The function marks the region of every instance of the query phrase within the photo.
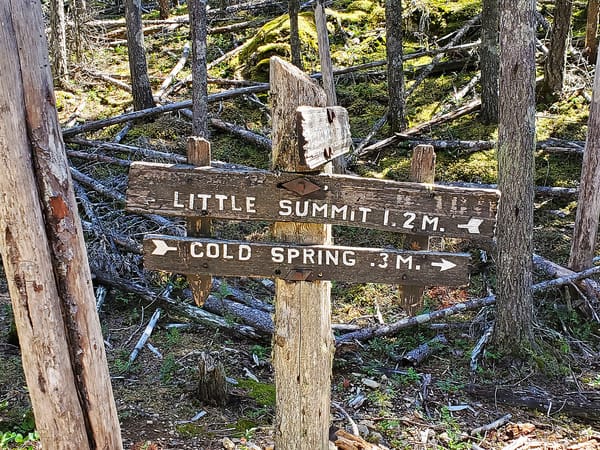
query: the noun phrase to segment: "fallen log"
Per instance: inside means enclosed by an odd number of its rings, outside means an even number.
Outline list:
[[[179,102],[173,103],[131,112],[110,118],[89,122],[63,130],[63,138],[68,138],[81,133],[95,131],[117,124],[146,118],[169,112],[177,111],[185,108],[189,108],[193,105],[191,99]],[[215,102],[232,98],[251,93],[266,92],[269,88],[268,82],[263,84],[225,91],[208,95],[208,102]]]
[[[259,147],[271,151],[271,140],[266,137],[241,127],[241,126],[234,124],[215,118],[211,118],[210,121],[211,125],[219,129],[235,135]]]
[[[274,330],[274,325],[270,314],[255,308],[250,307],[237,302],[223,298],[219,298],[214,295],[210,295],[203,304],[203,309],[209,312],[225,317],[233,318],[237,321],[241,321],[255,329],[257,331],[266,335],[271,335]]]
[[[541,393],[535,388],[524,388],[492,386],[468,385],[466,392],[475,397],[489,399],[497,403],[514,406],[524,407],[542,412],[548,416],[561,414],[565,414],[583,420],[596,423],[600,422],[600,394],[596,392],[577,392],[557,395]]]
[[[255,340],[263,340],[267,337],[260,334],[251,326],[234,323],[229,321],[224,318],[189,304],[174,300],[136,283],[122,278],[109,275],[93,267],[92,264],[92,270],[95,275],[97,280],[103,284],[114,287],[124,292],[129,292],[137,295],[148,302],[153,302],[158,301],[166,308],[178,314],[182,315],[195,322],[208,327],[215,328],[215,327],[238,336]]]

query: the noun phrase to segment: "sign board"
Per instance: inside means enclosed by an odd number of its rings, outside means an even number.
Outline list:
[[[318,107],[301,106],[296,109],[298,133],[298,139],[302,163],[310,169],[315,169],[331,160],[348,152],[352,144],[348,113],[346,109],[338,106]]]
[[[365,282],[455,286],[468,284],[468,270],[469,254],[459,253],[402,251],[393,249],[315,245],[276,244],[199,238],[182,238],[163,235],[147,235],[144,239],[144,264],[147,269],[186,273],[208,274],[226,276],[240,276],[282,278],[291,281],[333,280],[360,283]]]
[[[493,239],[499,195],[498,190],[451,187],[418,183],[409,183],[342,175],[320,174],[312,175],[285,173],[278,174],[257,170],[229,170],[205,167],[135,162],[130,168],[127,207],[128,211],[185,217],[198,216],[223,219],[318,223],[360,227],[411,234],[476,239]]]

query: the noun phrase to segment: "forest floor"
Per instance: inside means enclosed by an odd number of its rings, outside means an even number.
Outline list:
[[[535,336],[540,349],[522,364],[511,363],[492,351],[483,351],[476,367],[471,369],[472,350],[493,321],[493,306],[451,316],[438,323],[409,328],[389,336],[362,342],[336,352],[332,380],[332,429],[356,431],[376,449],[600,449],[600,330],[598,322],[586,316],[578,307],[580,301],[567,290],[551,290],[536,294]],[[109,295],[98,310],[126,449],[272,449],[275,400],[269,335],[253,340],[198,322],[157,298],[153,301],[107,284]],[[104,149],[97,142],[69,141],[70,161],[76,169],[107,187],[103,193],[78,178],[77,195],[80,200],[92,270],[135,282],[158,294],[171,287],[170,297],[179,303],[192,303],[184,277],[144,271],[137,246],[145,233],[165,230],[152,221],[124,212],[122,202],[112,193],[124,195],[128,173],[119,160],[171,161],[170,155],[185,156],[185,141],[192,131],[185,113],[173,113],[133,125],[121,142],[132,148]],[[558,264],[566,265],[575,215],[582,142],[585,138],[592,69],[575,49],[570,55],[565,95],[552,99],[540,98],[537,115],[537,139],[546,146],[536,152],[536,186],[554,190],[537,192],[535,207],[534,252]],[[130,94],[114,81],[127,80],[126,47],[116,42],[120,30],[105,24],[85,62],[76,66],[70,80],[56,92],[59,117],[65,129],[84,122],[122,114],[131,104]],[[236,12],[211,27],[265,17],[274,21],[262,27],[209,36],[209,61],[247,42],[242,52],[211,68],[212,77],[264,81],[264,62],[287,38],[285,21],[278,20],[281,9],[275,4],[269,10]],[[335,1],[330,12],[332,51],[336,68],[383,59],[382,5],[376,1]],[[472,87],[459,96],[476,75],[476,52],[464,49],[450,52],[439,62],[446,68],[425,79],[408,101],[409,126],[415,126],[470,102],[478,94]],[[0,283],[0,432],[27,433],[35,429],[21,365],[21,352],[13,335],[10,301],[5,282]],[[346,330],[396,321],[412,314],[400,307],[396,285],[333,283],[331,316],[338,335]],[[386,109],[385,71],[370,69],[336,77],[338,102],[349,111],[353,138],[363,139]],[[426,2],[431,9],[409,11],[407,53],[443,45],[430,36],[447,36],[478,12],[478,1],[464,0],[453,2]],[[433,244],[440,248],[472,252],[474,262],[470,284],[458,289],[430,287],[419,312],[425,313],[483,296],[494,290],[493,252],[482,252],[475,243],[450,240]],[[436,182],[496,183],[495,150],[455,146],[437,151]],[[179,59],[187,36],[186,25],[165,24],[157,33],[146,36],[151,83],[156,90]],[[270,131],[267,93],[233,98],[211,105],[211,116],[266,136]],[[357,159],[351,169],[360,175],[408,181],[411,142],[403,141]],[[220,129],[211,128],[213,159],[266,169],[269,165],[269,151]],[[479,125],[476,111],[417,134],[414,138],[477,142],[495,140],[497,127]],[[197,397],[198,361],[204,352],[222,363],[229,381],[229,398],[224,406],[206,405]],[[270,284],[250,279],[222,279],[212,295],[233,301],[240,291],[259,301],[268,310],[274,299]],[[396,234],[334,227],[335,244],[403,247],[403,238]],[[216,235],[223,238],[261,239],[269,233],[269,224],[215,222]],[[446,339],[426,361],[414,366],[403,359],[407,352],[440,335]],[[163,312],[149,340],[133,364],[128,362],[131,351],[157,307]],[[316,69],[315,32],[306,13],[303,31],[307,68]],[[165,102],[189,98],[189,63],[175,80],[180,89],[165,96]],[[123,124],[86,134],[87,139],[113,143]],[[407,61],[408,86],[419,68],[432,61],[431,54]],[[140,148],[164,152],[163,157],[143,155]],[[460,43],[473,42],[479,36],[472,30]],[[484,430],[475,430],[502,418],[503,422]],[[372,140],[387,137],[386,126]],[[243,320],[224,314],[228,324]],[[576,7],[575,23],[581,25],[581,12]],[[27,448],[6,441],[5,448]],[[535,282],[548,278],[540,270]],[[224,88],[211,84],[211,93]]]

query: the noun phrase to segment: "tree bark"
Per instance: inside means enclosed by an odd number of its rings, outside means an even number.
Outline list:
[[[52,0],[49,2],[50,10],[50,48],[52,68],[53,75],[59,84],[63,81],[68,74],[67,51],[66,28],[66,21],[64,5],[64,0]]]
[[[569,266],[576,272],[592,266],[592,257],[595,253],[600,212],[600,58],[597,60],[592,101],[589,115],[587,140],[583,160],[577,212],[569,262]]]
[[[497,260],[498,300],[496,324],[492,342],[503,354],[519,356],[532,347],[533,336],[532,327],[533,304],[531,288],[532,278],[533,223],[535,124],[535,0],[500,0],[500,81],[498,167],[498,186],[502,193],[499,208],[497,228],[498,256]]]
[[[188,5],[190,16],[191,37],[192,45],[192,106],[193,110],[192,131],[192,135],[208,139],[208,109],[207,76],[206,44],[207,36],[207,13],[206,9],[207,5],[206,0],[189,0]]]
[[[584,52],[589,62],[592,63],[597,59],[598,41],[597,33],[598,31],[598,20],[600,8],[600,0],[588,0],[587,11],[585,46],[585,50]]]
[[[21,345],[28,350],[22,354],[23,364],[36,421],[44,448],[79,449],[123,449],[97,312],[85,246],[56,111],[46,43],[43,36],[44,25],[39,3],[27,0],[12,0],[0,4],[0,90],[5,94],[0,101],[0,160],[6,172],[0,181],[0,228],[0,246],[9,284]]]
[[[388,118],[390,129],[393,133],[402,131],[406,127],[405,108],[405,86],[403,68],[403,53],[402,44],[403,38],[402,15],[402,4],[401,0],[386,0],[386,40],[388,95],[389,99]]]
[[[161,20],[165,20],[169,18],[170,10],[170,0],[158,0],[159,12],[159,17]]]
[[[498,105],[499,49],[499,9],[498,0],[483,0],[481,19],[482,28],[481,31],[480,60],[481,82],[481,104],[480,119],[483,124],[493,124],[498,122]]]
[[[301,43],[299,35],[299,29],[298,16],[300,8],[300,4],[299,0],[288,0],[288,9],[290,25],[290,43],[292,64],[302,70],[301,47]]]
[[[144,43],[144,39],[141,15],[141,0],[125,0],[126,17],[127,27],[127,37],[128,55],[132,88],[133,100],[133,106],[136,111],[149,108],[155,106],[148,74]]]
[[[542,90],[548,93],[560,93],[563,89],[565,70],[571,19],[573,0],[555,0],[554,19],[550,35],[549,52],[546,59],[544,69],[544,80]]]
[[[275,327],[273,342],[273,362],[275,377],[277,408],[275,422],[275,447],[281,450],[300,450],[304,449],[327,450],[330,412],[330,396],[333,349],[333,337],[331,331],[330,295],[331,283],[326,281],[288,281],[276,278]],[[273,116],[273,160],[281,170],[296,171],[300,168],[297,136],[295,122],[297,106],[325,106],[326,96],[322,89],[294,66],[274,57],[271,61],[271,96]],[[331,225],[276,222],[273,227],[274,240],[308,244],[331,244]]]

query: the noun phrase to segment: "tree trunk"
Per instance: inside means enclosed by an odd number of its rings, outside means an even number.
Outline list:
[[[301,49],[301,43],[299,35],[299,28],[298,17],[300,6],[299,0],[288,0],[288,9],[290,24],[290,36],[291,58],[293,64],[302,70]]]
[[[64,0],[52,0],[49,2],[50,10],[50,48],[52,68],[53,75],[59,84],[67,77],[68,73],[67,53],[66,34],[66,22],[64,6]]]
[[[401,0],[386,0],[386,40],[388,95],[389,99],[388,120],[392,134],[403,130],[406,126],[405,111],[405,89],[403,69],[403,54],[402,43],[403,39],[402,16],[402,5]]]
[[[544,81],[542,91],[549,93],[558,93],[562,92],[564,80],[567,52],[569,38],[572,7],[572,0],[555,0],[554,19],[550,36],[549,52],[546,59],[544,69]]]
[[[149,78],[147,68],[141,13],[141,0],[125,0],[126,15],[128,55],[132,88],[134,110],[141,110],[155,106],[154,102]]]
[[[597,60],[592,101],[590,107],[587,141],[584,153],[577,211],[569,265],[575,271],[580,271],[592,266],[592,259],[595,253],[600,211],[600,58]]]
[[[0,162],[5,168],[5,176],[0,178],[0,247],[10,289],[20,342],[23,348],[23,366],[38,428],[44,448],[77,449],[123,449],[97,312],[85,246],[56,111],[46,43],[43,37],[44,26],[39,3],[23,0],[0,3],[0,91],[4,93],[0,100]]]
[[[481,33],[480,58],[481,82],[481,106],[480,119],[483,124],[494,124],[498,122],[498,88],[499,66],[499,9],[498,0],[483,0],[481,19],[482,28]]]
[[[74,53],[77,63],[82,61],[85,45],[84,25],[86,21],[87,7],[86,0],[74,0],[71,10],[71,17],[73,41],[71,48],[72,53]]]
[[[497,262],[498,294],[497,316],[493,342],[502,353],[516,356],[523,355],[532,345],[532,248],[534,185],[533,187],[535,136],[535,0],[500,0],[500,57],[498,167],[498,187],[502,193],[499,208],[497,228],[498,257]]]
[[[170,10],[170,0],[158,0],[159,12],[159,17],[161,20],[165,20],[169,18]]]
[[[208,139],[208,106],[206,44],[207,38],[207,21],[206,0],[189,0],[188,5],[190,20],[192,48],[192,106],[193,110],[192,129],[192,135]]]
[[[333,349],[333,337],[331,333],[330,300],[330,281],[288,281],[276,278],[275,329],[273,340],[273,362],[275,377],[277,408],[275,422],[275,447],[280,450],[327,450],[330,412],[330,397]],[[273,161],[279,161],[278,169],[295,172],[300,167],[294,162],[299,160],[299,155],[284,155],[299,152],[295,122],[297,106],[325,106],[326,98],[324,91],[294,66],[274,57],[271,61],[271,96],[273,116]],[[273,227],[273,236],[276,241],[294,242],[300,244],[331,244],[331,225],[276,222]]]
[[[585,45],[585,50],[584,52],[590,63],[592,63],[597,59],[598,41],[597,33],[598,31],[598,20],[600,8],[600,0],[588,0]]]
[[[322,78],[322,85],[325,91],[327,98],[327,106],[337,106],[337,100],[330,49],[325,10],[322,0],[318,0],[315,6],[315,21],[317,29],[320,61]],[[341,174],[346,173],[346,163],[344,155],[335,158],[332,162],[333,168],[333,172]]]

